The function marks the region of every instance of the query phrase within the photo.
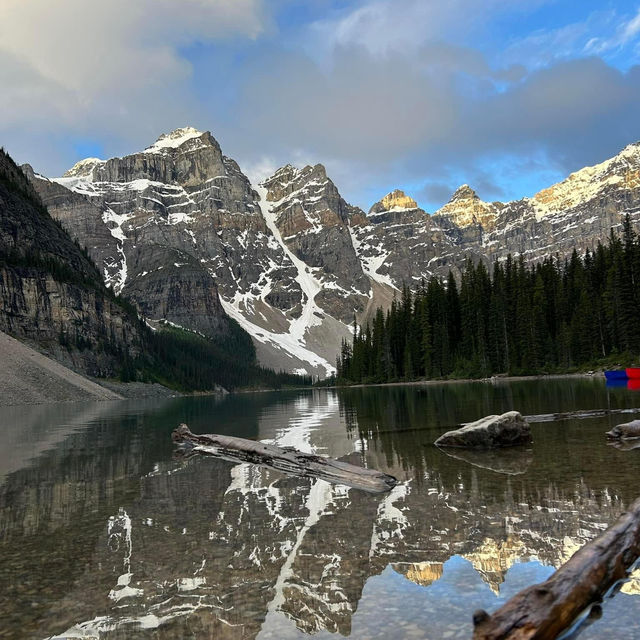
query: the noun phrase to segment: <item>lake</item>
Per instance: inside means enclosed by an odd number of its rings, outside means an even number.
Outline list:
[[[578,410],[640,407],[640,394],[625,388],[607,389],[602,378],[568,378],[245,394],[226,396],[0,408],[0,638],[153,638],[280,639],[317,638],[470,638],[472,612],[480,607],[492,611],[523,587],[545,579],[587,541],[600,534],[640,493],[640,449],[623,451],[607,444],[603,432],[635,416],[628,414],[562,420],[539,416],[532,425],[534,445],[495,453],[444,452],[431,445],[440,434],[458,424],[515,408],[528,417]],[[393,474],[400,482],[390,493],[379,495],[206,457],[176,458],[169,433],[183,421],[195,432],[232,434],[332,456]],[[603,606],[603,617],[581,630],[580,638],[640,638],[640,572]]]

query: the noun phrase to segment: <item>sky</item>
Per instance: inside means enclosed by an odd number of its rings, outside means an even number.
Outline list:
[[[402,188],[429,212],[444,204],[459,185],[467,182],[484,200],[506,200],[529,196],[584,166],[601,162],[640,138],[640,1],[546,0],[108,0],[0,0],[0,143],[19,163],[28,162],[45,175],[57,177],[81,158],[122,156],[148,147],[160,134],[187,125],[211,131],[226,155],[235,158],[252,181],[259,181],[284,164],[323,164],[344,197],[365,210],[393,188]]]

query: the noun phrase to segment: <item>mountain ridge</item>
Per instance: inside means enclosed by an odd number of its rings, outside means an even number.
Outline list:
[[[484,202],[468,184],[458,188],[447,203],[431,214],[420,208],[415,200],[400,190],[391,191],[366,212],[346,202],[322,165],[283,166],[257,186],[251,183],[234,160],[226,156],[212,134],[187,126],[162,135],[145,150],[121,158],[81,160],[61,178],[48,180],[34,173],[31,180],[56,217],[84,244],[104,271],[105,279],[115,290],[131,297],[151,323],[164,319],[211,335],[218,335],[228,315],[234,318],[251,334],[263,364],[323,376],[333,372],[333,360],[356,317],[358,322],[366,322],[378,306],[388,308],[397,290],[433,276],[458,275],[466,258],[487,264],[520,253],[528,262],[593,247],[621,224],[622,215],[629,213],[636,227],[640,210],[640,144],[632,143],[615,156],[593,167],[585,167],[532,197],[508,202]]]

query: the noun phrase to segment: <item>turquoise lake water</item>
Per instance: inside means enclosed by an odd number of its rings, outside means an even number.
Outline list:
[[[558,420],[548,413],[640,407],[640,393],[625,389],[606,389],[603,379],[577,378],[246,394],[209,397],[0,408],[0,638],[214,638],[222,640],[324,638],[470,638],[472,612],[480,607],[492,611],[523,587],[545,579],[578,548],[604,530],[640,493],[640,449],[623,451],[607,444],[603,432],[638,415],[634,413]],[[196,433],[225,433],[311,451],[385,471],[400,481],[390,494],[376,495],[316,480],[292,477],[254,466],[201,457],[178,459],[169,433],[183,421]],[[431,445],[441,433],[461,423],[512,409],[534,418],[532,446],[493,453],[444,453]],[[604,605],[602,618],[581,630],[580,638],[640,638],[640,574]]]

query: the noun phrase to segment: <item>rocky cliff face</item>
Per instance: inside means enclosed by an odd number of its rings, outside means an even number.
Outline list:
[[[279,234],[288,250],[309,269],[310,275],[316,280],[319,290],[315,297],[316,303],[321,310],[346,323],[352,322],[354,312],[363,312],[368,300],[370,283],[355,252],[350,235],[349,223],[352,216],[363,213],[358,209],[346,203],[331,180],[327,176],[324,167],[319,164],[299,169],[287,165],[262,184],[266,203],[266,217],[271,219],[275,226],[275,235]]]
[[[0,330],[36,344],[73,368],[92,375],[113,375],[118,369],[122,352],[135,356],[140,346],[140,328],[135,315],[127,311],[105,287],[95,266],[48,213],[26,177],[6,154],[0,153]]]
[[[450,202],[435,213],[434,217],[450,219],[462,232],[460,248],[472,247],[491,261],[504,258],[508,253],[524,255],[526,259],[535,261],[554,255],[566,258],[575,248],[579,252],[596,247],[599,241],[606,241],[611,229],[619,229],[625,215],[629,213],[635,227],[640,223],[640,142],[628,146],[616,156],[596,166],[584,168],[572,174],[565,180],[538,193],[534,197],[505,203],[488,203],[481,201],[466,184],[456,192]]]
[[[395,290],[401,289],[403,284],[413,286],[423,278],[427,278],[431,275],[446,275],[449,269],[457,270],[459,260],[459,243],[464,233],[453,223],[445,217],[438,218],[431,216],[417,206],[413,200],[406,197],[402,191],[396,190],[372,206],[366,220],[353,220],[352,232],[357,252],[369,277],[387,285]]]
[[[33,183],[52,212],[103,268],[105,280],[116,292],[131,297],[149,321],[166,320],[214,336],[224,332],[228,313],[253,335],[263,364],[324,375],[333,369],[331,364],[355,312],[363,312],[371,302],[371,287],[354,250],[349,230],[349,218],[360,211],[346,204],[320,164],[300,171],[287,167],[255,190],[233,160],[224,156],[213,136],[186,127],[160,137],[156,143],[141,153],[105,161],[90,159],[80,162],[59,179],[49,180],[27,169]]]
[[[211,134],[186,127],[162,136],[150,147],[134,155],[102,161],[92,157],[77,164],[61,178],[49,180],[26,169],[37,190],[54,215],[88,249],[114,291],[130,296],[150,321],[167,320],[214,336],[224,332],[227,315],[237,320],[254,338],[261,361],[269,366],[324,375],[331,371],[335,356],[354,316],[365,322],[377,305],[387,306],[398,289],[434,275],[459,274],[466,258],[490,264],[512,253],[533,261],[595,247],[630,212],[634,225],[640,223],[640,144],[630,145],[617,156],[597,166],[584,169],[531,198],[506,203],[482,201],[468,184],[459,188],[448,203],[431,215],[420,208],[414,199],[397,189],[372,206],[368,214],[344,201],[322,165],[282,168],[260,185],[252,186],[234,161],[225,156]]]
[[[162,137],[151,147],[141,153],[102,162],[92,159],[80,163],[55,182],[34,175],[34,183],[50,210],[89,251],[103,269],[105,280],[115,291],[131,297],[149,320],[165,320],[212,335],[224,333],[228,324],[218,294],[220,290],[228,299],[261,293],[276,307],[290,308],[299,302],[301,293],[293,283],[288,291],[278,283],[287,281],[282,256],[274,245],[269,246],[268,230],[257,205],[255,193],[235,162],[222,155],[219,145],[210,135],[187,128]],[[260,283],[270,277],[275,283],[269,292]]]

